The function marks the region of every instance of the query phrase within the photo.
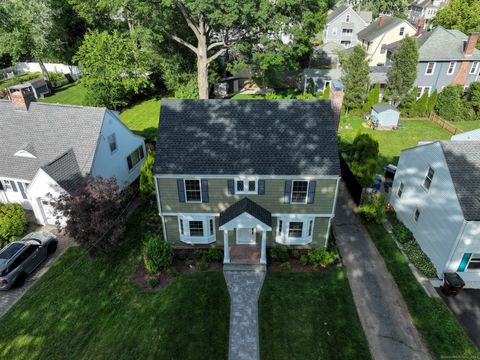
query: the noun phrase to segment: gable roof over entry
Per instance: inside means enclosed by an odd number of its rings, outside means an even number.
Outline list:
[[[243,199],[233,204],[224,211],[220,213],[219,220],[219,226],[220,228],[238,218],[243,214],[247,214],[264,224],[266,228],[271,228],[272,224],[272,217],[270,212],[251,200],[247,198],[243,198]]]

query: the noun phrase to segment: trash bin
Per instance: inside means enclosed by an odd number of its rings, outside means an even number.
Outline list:
[[[451,295],[456,296],[461,289],[465,286],[465,284],[463,280],[459,275],[458,273],[444,273],[444,284],[441,288],[442,292],[447,296]]]

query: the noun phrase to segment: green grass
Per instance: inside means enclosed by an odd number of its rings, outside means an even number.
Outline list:
[[[88,100],[86,94],[86,90],[84,86],[79,82],[69,84],[55,90],[54,95],[39,100],[40,102],[51,103],[56,103],[74,105],[83,105],[88,106]]]
[[[376,246],[383,258],[389,271],[393,276],[406,302],[415,326],[421,334],[431,352],[437,359],[446,358],[479,358],[480,354],[466,335],[458,322],[441,299],[428,297],[410,270],[406,259],[391,238],[382,225],[364,223]]]
[[[468,131],[480,128],[480,120],[477,120],[473,121],[468,121],[456,122],[452,122],[453,125],[463,130],[464,131]]]
[[[451,134],[445,130],[428,120],[413,120],[401,119],[400,122],[404,127],[399,130],[384,131],[367,129],[363,127],[364,120],[358,117],[342,117],[339,131],[341,143],[351,144],[359,129],[364,133],[370,133],[379,143],[379,159],[378,170],[380,171],[383,167],[389,163],[397,164],[401,150],[418,145],[417,144],[419,140],[447,140],[451,138]],[[351,129],[344,128],[347,124],[351,125]]]
[[[156,98],[151,98],[135,105],[121,112],[120,117],[123,123],[133,131],[146,138],[149,140],[153,140],[156,136],[160,112],[160,107],[161,101]]]
[[[283,90],[279,90],[275,91],[276,96],[277,95],[282,99],[294,99],[303,93],[300,90],[296,89],[285,89]],[[264,94],[244,94],[240,93],[233,96],[232,99],[237,100],[263,99],[266,99],[267,96]]]
[[[138,210],[129,220],[126,244],[114,255],[94,260],[85,257],[78,247],[69,249],[45,275],[1,320],[0,343],[0,356],[1,360],[18,359],[220,359],[226,358],[228,351],[229,308],[229,295],[221,272],[211,272],[183,275],[173,284],[157,292],[143,292],[132,283],[133,273],[140,259],[140,234],[145,230],[142,224],[144,212]]]
[[[369,359],[370,355],[368,345],[359,320],[345,273],[343,269],[332,269],[328,272],[316,273],[267,273],[259,301],[260,350],[262,359]]]

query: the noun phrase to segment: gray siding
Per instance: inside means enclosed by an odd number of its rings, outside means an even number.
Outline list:
[[[417,68],[417,78],[414,86],[422,86],[420,87],[430,86],[431,90],[430,94],[436,89],[439,93],[444,86],[451,85],[453,81],[459,72],[461,65],[462,61],[457,61],[457,63],[453,74],[449,75],[447,73],[450,61],[436,62],[434,73],[431,75],[427,75],[425,74],[428,63],[423,61],[418,63]],[[467,80],[465,85],[468,86],[472,82],[480,80],[480,78],[478,75],[480,71],[480,64],[477,69],[476,74],[471,75],[469,73],[473,63],[473,61],[469,61],[467,72]]]
[[[358,41],[357,35],[359,31],[363,30],[366,26],[364,21],[353,9],[349,8],[343,13],[338,16],[329,23],[325,27],[323,35],[324,39],[324,43],[331,42],[341,44],[342,41],[351,41],[351,46],[357,45]],[[343,36],[342,33],[344,28],[353,29],[351,36]],[[347,14],[350,15],[350,19],[349,23],[346,23]],[[338,29],[335,36],[333,32],[334,28]]]

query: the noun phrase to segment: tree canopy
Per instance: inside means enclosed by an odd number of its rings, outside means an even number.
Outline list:
[[[341,80],[344,85],[344,103],[347,109],[357,109],[362,108],[363,105],[367,96],[370,83],[369,73],[369,69],[366,51],[360,43],[352,48],[351,53],[342,60],[342,76]]]
[[[476,0],[450,0],[446,6],[438,11],[436,15],[432,20],[432,24],[436,26],[442,26],[448,29],[455,29],[463,32],[467,34],[480,29],[480,1]],[[480,48],[480,42],[476,46]]]

